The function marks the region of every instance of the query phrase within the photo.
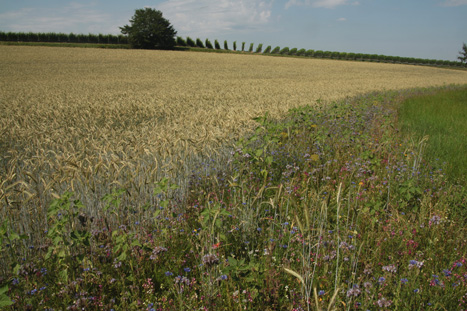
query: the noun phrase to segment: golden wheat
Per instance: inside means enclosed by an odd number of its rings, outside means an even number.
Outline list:
[[[329,102],[372,91],[467,83],[467,72],[416,66],[291,58],[262,57],[257,55],[217,54],[164,51],[110,50],[67,48],[0,46],[1,57],[0,62],[0,135],[0,213],[15,219],[23,217],[20,230],[27,233],[45,222],[44,212],[51,200],[67,190],[75,191],[91,213],[96,214],[102,206],[101,197],[115,187],[128,188],[128,205],[138,205],[147,202],[155,203],[151,188],[161,177],[169,177],[186,186],[185,182],[195,163],[214,157],[222,159],[222,146],[250,130],[255,125],[251,118],[268,113],[273,117],[279,117],[291,108],[314,103],[318,100]],[[33,214],[37,216],[29,221],[24,221],[24,216]]]

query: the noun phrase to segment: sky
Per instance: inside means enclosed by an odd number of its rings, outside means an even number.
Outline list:
[[[262,42],[264,50],[268,45],[283,47],[385,55],[456,61],[463,43],[467,43],[467,0],[249,0],[86,0],[82,1],[52,0],[0,0],[0,31],[29,32],[46,32],[119,34],[121,26],[128,24],[136,9],[148,7],[160,10],[177,31],[177,35],[183,37],[199,38],[204,42],[207,38],[213,43],[216,38],[222,45],[226,39],[231,49],[233,41],[237,41],[237,47],[241,47],[241,42],[246,42],[246,47],[253,43],[255,48]]]

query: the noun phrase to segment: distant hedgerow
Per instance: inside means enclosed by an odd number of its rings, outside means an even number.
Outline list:
[[[214,43],[215,47],[215,49],[221,49],[220,46],[220,45],[217,39],[216,39]]]
[[[249,48],[249,52],[252,53],[253,52],[254,44],[255,43],[251,43]]]
[[[314,50],[310,49],[305,52],[305,56],[310,57],[312,57],[314,54]]]
[[[242,47],[241,51],[243,52],[245,49],[245,42],[242,42]]]
[[[324,54],[325,53],[321,50],[318,50],[314,52],[313,55],[315,57],[322,58]]]
[[[224,43],[224,50],[229,50],[227,40],[225,40]]]
[[[269,46],[271,45],[267,46],[263,53],[263,54],[267,54],[271,52],[271,46]]]
[[[271,54],[278,54],[280,51],[280,47],[279,46],[275,47],[272,51]]]
[[[289,50],[289,48],[288,47],[284,47],[280,52],[280,54],[284,55],[288,54]]]
[[[289,51],[288,55],[296,55],[296,54],[298,50],[297,48],[293,48]]]
[[[236,41],[234,41],[233,44],[233,50],[236,51],[237,49]]]
[[[297,56],[301,56],[305,55],[306,51],[306,50],[302,48],[303,49],[298,50],[296,53]]]

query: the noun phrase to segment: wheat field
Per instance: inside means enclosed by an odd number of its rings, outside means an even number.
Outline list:
[[[252,129],[255,123],[252,118],[268,113],[275,118],[292,108],[322,102],[326,103],[378,90],[390,90],[467,83],[467,72],[417,66],[296,58],[266,57],[258,55],[201,53],[172,51],[120,50],[11,46],[0,46],[0,164],[0,216],[18,224],[20,232],[33,232],[45,225],[47,207],[52,199],[58,197],[65,191],[74,191],[92,215],[96,215],[102,207],[101,197],[116,188],[125,188],[127,192],[125,204],[135,206],[156,202],[152,192],[155,182],[166,176],[181,186],[180,193],[186,191],[186,181],[195,166],[206,161],[214,161],[213,167],[221,167],[234,140]]]

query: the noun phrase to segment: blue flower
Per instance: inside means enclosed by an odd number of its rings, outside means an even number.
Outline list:
[[[408,283],[408,279],[406,278],[402,278],[401,281],[402,284],[407,284]]]
[[[168,271],[164,273],[166,274],[164,275],[169,276],[173,276],[173,273],[169,271]]]
[[[191,269],[187,267],[185,268],[184,269],[185,272],[190,272],[191,270]]]
[[[318,293],[319,296],[320,294],[320,296],[325,294],[325,291],[324,290],[320,290]]]

